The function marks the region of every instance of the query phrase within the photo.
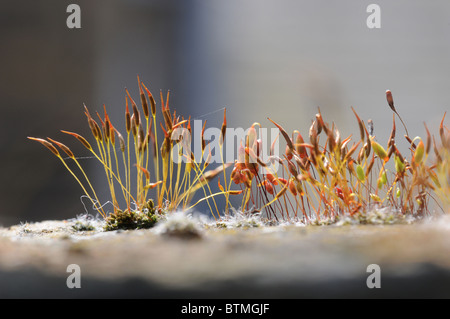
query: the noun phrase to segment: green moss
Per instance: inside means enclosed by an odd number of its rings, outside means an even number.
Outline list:
[[[245,219],[239,220],[235,223],[234,227],[239,228],[247,229],[252,228],[256,228],[261,226],[261,223],[257,221],[254,219],[248,218],[250,219]]]
[[[104,227],[104,231],[109,231],[123,229],[121,230],[138,229],[147,229],[152,227],[159,221],[160,215],[156,213],[156,210],[154,206],[153,200],[150,199],[142,209],[142,211],[129,211],[127,208],[125,211],[119,210],[115,213],[110,215],[106,220],[106,224]]]
[[[158,227],[157,232],[162,235],[174,238],[189,239],[200,239],[203,233],[202,228],[197,221],[187,214],[178,212],[173,214],[169,217],[162,223]]]

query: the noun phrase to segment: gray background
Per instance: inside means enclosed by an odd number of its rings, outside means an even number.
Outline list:
[[[297,129],[305,135],[319,105],[326,121],[335,122],[343,135],[359,132],[350,107],[355,107],[362,119],[373,118],[377,138],[384,144],[390,132],[392,115],[386,104],[384,92],[388,89],[392,90],[397,108],[407,125],[411,136],[424,135],[423,120],[435,132],[444,112],[450,108],[450,2],[445,0],[423,1],[296,1],[292,0],[274,1],[238,0],[220,1],[49,1],[35,0],[31,1],[3,1],[0,11],[1,68],[0,83],[1,100],[0,147],[1,156],[0,225],[7,225],[53,218],[69,218],[85,212],[80,200],[81,190],[59,161],[40,145],[27,140],[27,136],[52,137],[69,145],[77,154],[88,155],[78,143],[60,133],[60,129],[76,131],[92,139],[83,112],[82,103],[86,103],[92,111],[101,111],[105,102],[113,120],[123,130],[124,87],[128,87],[138,101],[136,74],[140,76],[154,94],[170,89],[172,93],[171,104],[179,113],[208,120],[209,125],[220,127],[223,107],[227,106],[229,127],[247,127],[256,121],[271,128],[266,118],[270,117],[290,131]],[[66,27],[66,7],[71,3],[80,4],[82,16],[82,29],[70,30]],[[366,8],[372,2],[381,6],[381,29],[368,29]],[[94,176],[98,170],[95,160],[86,160],[82,162]],[[103,176],[99,173],[95,182],[102,186]],[[399,137],[404,130],[399,126]]]

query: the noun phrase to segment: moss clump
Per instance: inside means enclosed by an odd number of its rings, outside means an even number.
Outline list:
[[[241,228],[245,229],[261,227],[262,225],[262,223],[261,222],[251,218],[247,219],[243,219],[236,221],[236,223],[234,225],[235,228]]]
[[[380,225],[395,224],[407,224],[412,222],[412,217],[406,218],[407,216],[396,210],[389,207],[383,208],[375,208],[365,213],[360,212],[352,217],[360,224]]]
[[[235,228],[248,229],[261,227],[266,226],[276,226],[278,223],[272,220],[268,220],[264,218],[262,218],[260,213],[252,214],[247,213],[239,211],[235,211],[232,216],[225,216],[213,224],[208,225],[209,228],[224,229],[231,229]]]
[[[318,219],[310,221],[310,225],[316,226],[333,225],[339,226],[356,225],[380,225],[403,224],[408,224],[413,223],[415,219],[411,216],[406,215],[395,209],[390,207],[372,207],[372,209],[368,211],[359,212],[353,215],[349,215],[337,216],[318,220]]]
[[[160,217],[155,208],[153,200],[150,199],[144,206],[141,211],[129,211],[127,208],[125,211],[119,210],[115,213],[109,215],[106,220],[106,224],[104,227],[104,231],[109,231],[123,229],[121,230],[138,229],[147,229],[152,227],[156,224]]]
[[[74,225],[72,225],[72,229],[77,232],[90,231],[94,231],[95,229],[95,228],[92,224],[88,222],[76,221]]]

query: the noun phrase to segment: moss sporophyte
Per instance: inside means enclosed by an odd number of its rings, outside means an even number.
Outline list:
[[[217,130],[220,137],[210,142],[206,136],[204,123],[199,137],[201,147],[197,153],[190,150],[191,118],[178,115],[169,108],[169,91],[165,99],[160,91],[161,112],[157,112],[155,97],[138,77],[140,108],[125,88],[125,134],[121,134],[112,123],[104,105],[103,117],[96,113],[98,121],[84,105],[87,120],[94,139],[93,143],[75,132],[61,131],[75,138],[100,162],[105,174],[113,210],[109,215],[97,196],[97,192],[79,161],[68,146],[54,139],[29,137],[45,146],[58,158],[81,187],[83,191],[106,222],[105,230],[150,228],[163,216],[174,211],[186,211],[201,202],[206,202],[213,217],[218,223],[229,218],[232,211],[238,211],[249,216],[256,213],[263,215],[267,220],[308,222],[312,219],[316,222],[325,219],[356,215],[361,217],[376,208],[388,207],[403,215],[419,217],[431,214],[431,201],[444,212],[449,213],[450,173],[450,130],[444,125],[445,113],[439,127],[439,144],[425,125],[427,136],[411,138],[394,104],[392,92],[386,91],[387,102],[393,113],[391,134],[385,146],[375,137],[373,122],[368,120],[366,125],[352,108],[359,130],[359,139],[343,138],[335,124],[326,123],[320,109],[307,132],[308,139],[297,130],[289,135],[280,124],[269,118],[285,145],[284,152],[279,152],[277,140],[272,142],[268,154],[264,154],[266,134],[261,134],[261,124],[254,122],[236,148],[237,156],[232,162],[224,160],[225,138],[229,138],[225,109],[221,128]],[[397,146],[395,115],[399,117],[405,129],[405,139],[409,154],[402,154]],[[210,182],[216,177],[219,191],[213,192]],[[224,207],[218,207],[216,196],[224,196]],[[201,192],[200,197],[192,204],[196,192]],[[75,169],[67,164],[68,160],[75,162]],[[214,161],[220,164],[214,168],[209,165]],[[68,156],[64,159],[57,147]],[[162,121],[157,122],[157,114],[162,116]],[[227,168],[232,165],[232,170],[227,175]],[[125,203],[121,209],[119,202]]]

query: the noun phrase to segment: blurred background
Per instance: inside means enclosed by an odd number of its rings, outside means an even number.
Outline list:
[[[319,106],[326,121],[335,122],[342,135],[358,134],[358,127],[350,108],[354,107],[364,121],[373,120],[377,139],[385,143],[390,133],[392,114],[385,101],[385,89],[392,89],[396,107],[405,122],[412,137],[425,134],[423,121],[435,134],[444,112],[450,109],[450,2],[446,0],[422,1],[413,0],[375,1],[381,8],[381,29],[368,29],[366,7],[374,1],[226,0],[171,1],[167,0],[128,0],[66,1],[2,1],[0,12],[1,68],[0,83],[1,101],[0,150],[1,154],[0,225],[7,226],[21,222],[71,218],[86,212],[80,198],[83,192],[57,158],[37,143],[27,140],[26,136],[51,137],[70,146],[77,155],[89,155],[77,141],[63,134],[59,130],[75,131],[92,140],[83,112],[83,102],[93,111],[102,111],[102,105],[106,104],[112,120],[121,131],[124,127],[123,118],[125,86],[138,102],[137,74],[156,96],[161,91],[171,90],[171,108],[184,115],[208,121],[208,126],[221,127],[223,107],[227,107],[228,126],[248,128],[254,121],[270,128],[267,116],[278,122],[288,131],[297,129],[306,136]],[[67,5],[77,3],[81,9],[81,29],[70,29],[66,27]],[[104,178],[95,159],[84,159],[82,163],[100,186]],[[404,135],[399,122],[397,136]],[[106,186],[101,198],[106,198]]]

